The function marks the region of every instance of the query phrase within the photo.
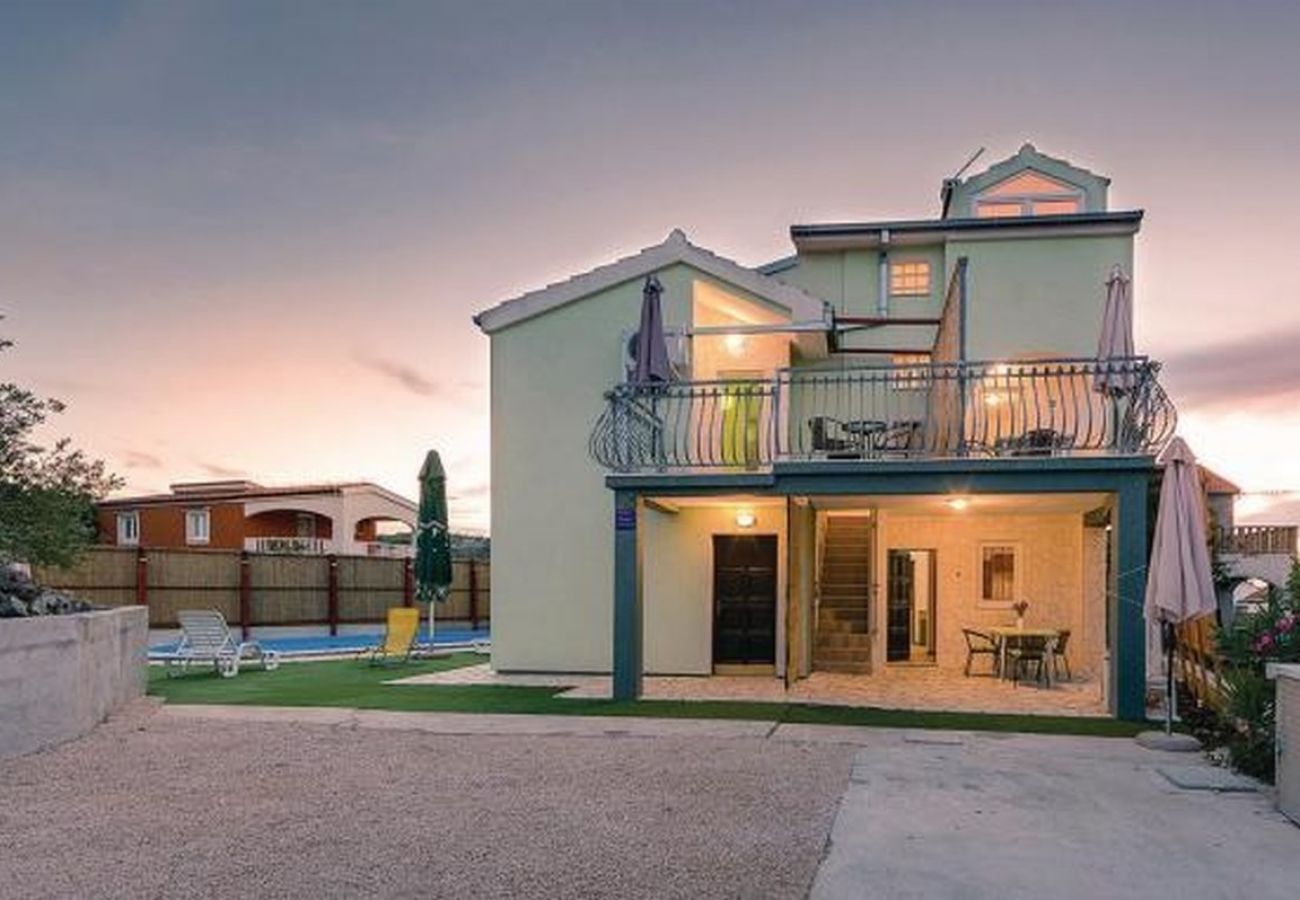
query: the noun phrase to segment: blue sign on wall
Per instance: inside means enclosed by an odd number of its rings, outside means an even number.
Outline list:
[[[615,530],[628,531],[636,529],[636,510],[633,508],[615,508]]]

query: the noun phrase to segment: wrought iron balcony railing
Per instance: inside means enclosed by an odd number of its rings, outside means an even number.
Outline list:
[[[768,467],[775,462],[806,460],[907,460],[958,457],[999,457],[1156,454],[1173,434],[1177,414],[1157,380],[1159,364],[1142,357],[1110,360],[1064,359],[1024,362],[961,362],[826,370],[785,368],[768,380],[679,382],[651,385],[621,384],[606,394],[606,404],[588,444],[592,457],[606,468],[621,472]]]

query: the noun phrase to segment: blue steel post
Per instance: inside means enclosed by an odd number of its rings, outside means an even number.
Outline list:
[[[1124,477],[1120,483],[1117,495],[1114,607],[1111,614],[1113,710],[1117,718],[1139,721],[1145,719],[1145,622],[1143,609],[1147,574],[1148,546],[1147,512],[1148,506],[1148,476],[1143,474]]]
[[[640,697],[642,685],[642,619],[637,526],[638,522],[638,495],[632,490],[616,490],[614,507],[613,699],[618,700],[634,700]]]

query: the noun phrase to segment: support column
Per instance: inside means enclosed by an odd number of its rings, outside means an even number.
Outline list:
[[[634,700],[640,698],[642,687],[642,616],[640,582],[640,559],[638,533],[639,505],[637,493],[618,489],[615,493],[614,514],[613,682],[613,699],[618,700]]]
[[[1112,710],[1119,719],[1138,721],[1145,719],[1145,622],[1143,609],[1147,576],[1148,546],[1147,512],[1148,508],[1148,475],[1125,476],[1118,490],[1115,529],[1115,582],[1110,623]]]

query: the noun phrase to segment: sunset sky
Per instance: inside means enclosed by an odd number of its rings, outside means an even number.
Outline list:
[[[788,253],[791,222],[935,216],[939,183],[981,145],[991,163],[1025,142],[1112,177],[1111,208],[1145,208],[1136,269],[1138,349],[1166,362],[1165,381],[1181,411],[1181,431],[1204,461],[1251,491],[1300,489],[1300,170],[1300,3],[951,3],[279,2],[172,3],[4,3],[0,9],[0,331],[19,343],[0,359],[0,377],[51,392],[70,404],[57,428],[112,464],[133,491],[162,489],[175,480],[246,476],[266,483],[367,478],[411,496],[425,449],[438,447],[449,469],[453,528],[487,530],[487,343],[469,317],[502,299],[659,241],[678,225],[696,242],[751,266]],[[1257,521],[1297,521],[1300,495],[1246,496],[1241,509]]]

